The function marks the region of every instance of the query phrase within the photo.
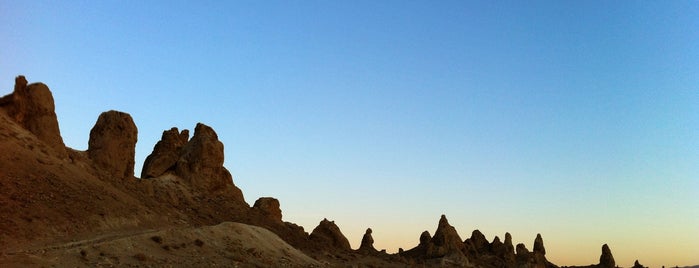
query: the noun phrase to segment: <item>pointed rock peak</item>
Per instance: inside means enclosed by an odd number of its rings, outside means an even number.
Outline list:
[[[500,244],[502,243],[499,237],[497,236],[495,236],[492,242],[492,244],[497,244],[495,243]]]
[[[420,245],[424,245],[428,243],[431,239],[431,236],[429,232],[428,231],[424,231],[420,236]]]
[[[505,235],[505,238],[504,243],[506,247],[508,252],[510,252],[514,254],[514,250],[515,250],[512,240],[512,237],[508,231]]]
[[[634,264],[632,268],[646,268],[641,264],[640,264],[638,260],[635,260]]]
[[[445,215],[443,214],[442,214],[439,221],[439,226],[450,226],[448,221]]]
[[[600,261],[599,266],[605,268],[612,268],[616,266],[615,261],[613,257],[610,249],[608,245],[605,243],[602,247],[602,253],[600,257]]]
[[[543,240],[540,234],[537,234],[536,239],[535,237],[533,252],[535,253],[539,253],[543,255],[545,255],[545,248],[543,242]]]
[[[445,256],[449,254],[463,254],[462,251],[465,247],[463,241],[454,227],[449,224],[445,216],[443,214],[440,219],[438,227],[430,241],[428,249],[426,253],[427,257],[432,258]]]
[[[358,249],[362,250],[371,251],[376,251],[376,250],[373,246],[374,241],[372,235],[372,229],[368,227],[361,241],[360,248]]]
[[[471,239],[474,240],[486,240],[485,237],[485,235],[481,233],[477,228],[476,230],[472,231]]]
[[[484,234],[483,234],[478,230],[474,230],[469,240],[470,242],[475,248],[478,253],[483,253],[489,250],[489,243],[486,238]]]

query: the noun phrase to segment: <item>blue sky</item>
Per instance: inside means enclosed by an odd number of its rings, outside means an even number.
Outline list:
[[[549,259],[560,265],[597,263],[601,245],[608,242],[619,265],[630,266],[636,258],[650,266],[699,264],[699,180],[699,3],[687,1],[483,1],[271,1],[207,2],[153,1],[138,4],[115,1],[3,1],[0,5],[0,94],[10,93],[16,74],[48,84],[54,93],[61,130],[67,146],[85,150],[90,130],[100,112],[112,109],[130,112],[139,128],[136,174],[164,130],[173,127],[192,129],[198,121],[213,126],[226,146],[226,164],[250,204],[261,195],[280,198],[285,219],[303,225],[308,232],[324,217],[335,220],[356,248],[366,227],[372,227],[377,247],[395,251],[415,246],[423,229],[433,232],[440,215],[445,213],[464,239],[478,227],[491,240],[509,230],[516,241],[531,246],[536,233],[543,233]]]

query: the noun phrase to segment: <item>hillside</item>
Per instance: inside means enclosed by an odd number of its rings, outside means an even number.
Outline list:
[[[531,252],[524,244],[513,245],[511,234],[489,241],[477,229],[464,241],[443,214],[433,235],[426,231],[416,238],[417,246],[392,255],[373,248],[372,229],[367,229],[359,249],[353,249],[334,221],[323,219],[310,234],[298,225],[283,221],[279,200],[269,197],[260,198],[252,206],[245,202],[242,191],[235,185],[231,174],[223,165],[223,146],[213,128],[201,123],[197,124],[191,136],[189,131],[174,127],[163,132],[162,137],[144,163],[140,178],[134,175],[134,150],[138,135],[137,126],[129,114],[117,111],[108,111],[99,115],[91,131],[86,152],[65,147],[59,130],[51,90],[42,83],[29,84],[23,76],[18,76],[12,94],[0,98],[0,235],[0,266],[179,266],[183,267],[242,266],[264,267],[273,266],[314,267],[353,265],[363,267],[403,267],[412,265],[471,267],[558,267],[546,259],[543,238],[539,235],[535,238]],[[616,267],[610,248],[603,245],[599,264],[590,267]]]

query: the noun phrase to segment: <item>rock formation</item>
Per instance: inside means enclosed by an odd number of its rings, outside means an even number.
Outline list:
[[[173,171],[176,164],[180,157],[182,148],[189,141],[189,131],[185,129],[180,133],[176,127],[174,127],[169,130],[163,131],[161,139],[155,146],[153,151],[145,160],[141,174],[141,178],[149,178],[158,177],[169,171]]]
[[[126,113],[112,110],[101,114],[90,132],[87,152],[94,165],[98,168],[107,172],[107,175],[116,179],[131,178],[134,176],[134,167],[135,147],[137,140],[137,128],[130,115]]]
[[[505,259],[509,261],[514,262],[515,258],[515,249],[512,241],[512,237],[510,233],[508,231],[505,235],[505,239],[504,243],[506,255],[505,253]]]
[[[226,188],[233,183],[231,173],[223,166],[224,158],[224,147],[214,130],[210,127],[201,123],[197,123],[194,134],[191,140],[181,148],[181,154],[176,164],[176,174],[189,182],[192,186],[202,188],[212,192]],[[242,200],[242,192],[238,189],[241,198]]]
[[[67,155],[66,149],[60,133],[57,117],[55,113],[55,106],[52,94],[48,87],[42,83],[35,83],[27,85],[27,81],[25,77],[20,75],[15,78],[15,84],[13,93],[0,98],[0,107],[6,110],[7,114],[16,122],[21,126],[28,130],[49,147],[61,158]]]
[[[634,265],[633,264],[632,268],[645,268],[645,266],[644,266],[641,264],[640,264],[638,260],[635,260]]]
[[[364,235],[363,235],[359,249],[359,251],[371,253],[374,253],[378,251],[373,247],[374,240],[371,234],[372,234],[372,230],[371,228],[367,228],[367,229]]]
[[[332,221],[328,221],[327,219],[323,219],[310,235],[310,240],[319,244],[324,245],[337,250],[344,251],[350,251],[351,249],[349,242],[345,236],[342,233],[337,225]]]
[[[535,253],[539,253],[543,255],[547,254],[546,253],[543,242],[543,240],[540,234],[537,234],[537,235],[534,242],[533,252]]]
[[[525,263],[529,262],[530,257],[530,253],[524,244],[520,243],[516,245],[516,259],[518,263]]]
[[[438,227],[427,248],[426,254],[428,258],[435,258],[442,257],[454,253],[463,254],[464,244],[454,227],[450,225],[445,215],[442,215],[439,222]]]
[[[218,139],[216,132],[210,127],[199,122],[195,128],[193,137],[188,140],[189,131],[185,129],[180,132],[174,127],[163,132],[161,140],[154,146],[154,150],[146,159],[141,174],[142,178],[156,178],[168,173],[174,174],[193,187],[208,193],[225,193],[232,196],[234,200],[244,202],[242,191],[234,185],[230,172],[223,166],[224,158],[224,146]]]
[[[259,210],[261,214],[265,216],[269,219],[276,222],[282,222],[282,212],[280,208],[280,204],[278,200],[274,198],[270,197],[262,197],[254,202],[253,209]]]
[[[490,250],[490,245],[485,237],[484,233],[483,235],[479,230],[474,230],[471,236],[467,241],[472,247],[475,252],[476,255],[478,255],[489,252]]]
[[[419,245],[424,245],[426,246],[430,241],[432,237],[428,231],[425,231],[421,233],[419,240]]]
[[[606,243],[602,247],[602,254],[601,252],[599,267],[604,268],[612,268],[616,266],[615,261],[613,257],[610,249]]]

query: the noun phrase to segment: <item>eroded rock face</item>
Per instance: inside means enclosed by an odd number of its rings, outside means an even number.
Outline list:
[[[348,240],[342,233],[337,225],[332,221],[328,221],[327,219],[323,219],[310,235],[310,240],[316,243],[329,246],[335,249],[346,251],[350,251],[351,247]]]
[[[376,252],[377,250],[373,247],[374,240],[371,234],[372,234],[372,229],[368,227],[365,233],[362,238],[359,250],[362,251]]]
[[[108,175],[117,179],[130,178],[134,176],[134,169],[135,147],[137,140],[137,128],[133,120],[129,114],[122,112],[112,110],[100,114],[97,121],[92,129],[91,128],[87,152],[89,157],[97,168],[107,172]]]
[[[156,144],[152,153],[145,160],[141,174],[141,178],[149,178],[158,177],[164,174],[168,171],[174,171],[176,164],[180,157],[182,149],[189,139],[189,131],[185,129],[180,133],[176,127],[174,127],[169,130],[164,131],[160,141]]]
[[[280,203],[277,199],[270,197],[261,197],[254,203],[253,208],[258,210],[264,215],[268,218],[276,222],[282,222],[282,212],[280,208]]]
[[[194,134],[191,140],[182,147],[180,156],[176,164],[176,174],[192,185],[196,187],[204,188],[210,191],[217,191],[233,184],[230,172],[223,166],[224,158],[224,147],[214,130],[210,127],[201,123],[197,123]]]
[[[450,225],[445,215],[442,215],[440,219],[438,227],[428,245],[426,253],[428,258],[444,257],[448,254],[463,254],[464,244],[454,227]]]
[[[612,268],[616,266],[615,261],[613,257],[610,249],[608,245],[604,244],[602,247],[602,253],[600,257],[600,261],[599,266],[603,268]]]
[[[15,80],[14,90],[12,94],[0,98],[0,107],[4,108],[10,117],[20,125],[31,132],[39,139],[55,151],[59,157],[63,157],[67,156],[67,152],[61,136],[55,111],[55,106],[52,94],[48,87],[42,83],[37,83],[29,84],[24,76],[18,76]]]

